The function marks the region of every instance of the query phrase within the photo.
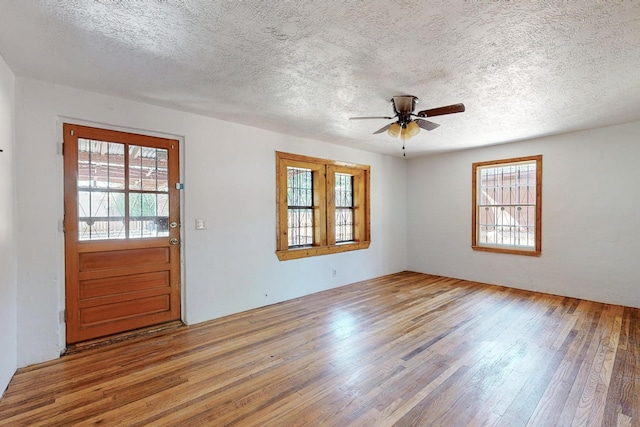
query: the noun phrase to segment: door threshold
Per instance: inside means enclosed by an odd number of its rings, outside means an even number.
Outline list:
[[[95,339],[67,345],[67,347],[61,355],[69,355],[118,343],[171,330],[186,326],[182,321],[177,320],[161,324],[138,329]]]

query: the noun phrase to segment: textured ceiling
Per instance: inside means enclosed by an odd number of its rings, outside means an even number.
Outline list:
[[[410,94],[420,97],[419,110],[464,102],[467,112],[432,118],[442,126],[430,132],[423,131],[406,143],[408,157],[640,120],[640,0],[469,0],[465,1],[377,0],[260,1],[256,0],[0,0],[0,53],[17,76],[43,80],[196,113],[284,133],[392,155],[402,155],[402,142],[383,134],[371,135],[388,120],[348,121],[349,116],[393,115],[389,99],[395,95]]]

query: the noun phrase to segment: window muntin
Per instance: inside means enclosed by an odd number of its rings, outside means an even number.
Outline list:
[[[536,255],[541,254],[541,180],[542,156],[500,160],[473,164],[473,228],[472,247],[477,250]]]
[[[369,166],[352,164],[285,153],[276,152],[277,189],[277,255],[280,260],[285,260],[367,248],[370,242],[369,221]],[[294,175],[306,176],[303,181],[311,184],[311,188],[301,188],[301,184],[295,181]]]

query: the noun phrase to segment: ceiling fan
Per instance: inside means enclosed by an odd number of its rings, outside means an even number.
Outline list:
[[[393,107],[394,116],[366,117],[350,117],[349,120],[376,119],[385,119],[389,120],[398,118],[397,120],[372,133],[377,134],[387,131],[390,136],[395,137],[399,136],[404,140],[408,139],[418,134],[421,128],[430,131],[441,125],[424,119],[424,117],[430,117],[456,113],[465,112],[465,107],[462,103],[430,109],[420,111],[414,114],[415,107],[419,100],[417,97],[410,95],[403,95],[401,96],[394,96],[390,101]]]

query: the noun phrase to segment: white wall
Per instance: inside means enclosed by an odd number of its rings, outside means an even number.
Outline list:
[[[16,338],[17,324],[17,298],[15,242],[15,225],[14,218],[15,200],[14,175],[14,107],[15,77],[4,61],[0,56],[0,150],[4,150],[0,154],[0,397],[17,367],[17,342]]]
[[[408,268],[412,270],[543,292],[635,307],[640,307],[640,192],[640,122],[473,150],[462,151],[410,160],[408,168]],[[534,257],[478,252],[471,250],[471,166],[473,162],[538,154],[543,154],[542,257]]]
[[[17,367],[57,358],[64,347],[64,327],[59,318],[64,306],[64,259],[61,223],[63,212],[63,170],[59,147],[62,121],[91,123],[145,133],[173,135],[182,139],[184,194],[183,239],[185,321],[191,324],[338,286],[407,269],[594,300],[640,307],[638,248],[640,244],[640,205],[637,188],[640,177],[639,123],[414,159],[408,161],[290,136],[28,79],[16,78],[14,111],[14,78],[4,63],[0,65],[0,143],[10,148],[0,155],[0,218],[2,275],[0,279],[0,345],[10,350],[0,354],[0,387]],[[368,250],[281,262],[275,257],[275,150],[372,165],[372,244]],[[475,252],[470,249],[471,162],[543,153],[543,253],[540,258]],[[206,219],[208,230],[195,231],[195,218]],[[21,236],[17,240],[11,233],[14,220]],[[17,209],[13,218],[13,196],[17,193]],[[17,258],[10,250],[17,246]],[[13,146],[15,163],[10,160]]]
[[[60,312],[64,307],[64,273],[63,236],[60,225],[63,214],[63,168],[57,145],[61,140],[61,124],[64,120],[99,123],[145,133],[162,133],[183,138],[182,150],[184,189],[183,244],[185,308],[184,319],[190,324],[366,279],[406,270],[406,233],[398,218],[406,218],[406,193],[398,190],[406,188],[406,164],[403,160],[310,140],[301,139],[262,130],[33,80],[18,78],[16,96],[18,228],[21,234],[18,243],[18,365],[22,366],[56,358],[64,347],[64,326],[60,321]],[[371,165],[371,247],[366,250],[281,262],[275,257],[275,150]],[[195,218],[207,220],[208,229],[195,231]],[[337,277],[332,277],[332,269],[337,270]]]

